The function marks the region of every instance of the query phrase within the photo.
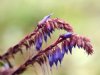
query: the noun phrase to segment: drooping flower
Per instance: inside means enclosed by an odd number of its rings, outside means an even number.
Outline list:
[[[8,49],[8,50],[4,55],[0,56],[0,60],[1,60],[7,61],[8,60],[7,64],[8,62],[9,64],[9,58],[12,57],[14,57],[14,53],[15,54],[20,51],[23,55],[22,49],[23,51],[23,45],[26,49],[26,50],[30,48],[33,45],[35,45],[36,50],[38,51],[35,57],[34,55],[29,59],[16,70],[13,75],[19,74],[26,70],[27,66],[31,64],[34,64],[34,62],[38,62],[40,65],[40,66],[46,62],[46,58],[48,59],[50,67],[52,67],[55,63],[57,67],[59,61],[61,63],[63,58],[66,53],[67,55],[69,51],[71,55],[72,53],[72,48],[77,46],[79,48],[83,48],[86,52],[87,54],[91,54],[93,53],[93,49],[91,44],[89,40],[85,37],[83,37],[73,33],[73,28],[70,26],[71,25],[62,20],[58,18],[51,19],[50,16],[52,15],[47,15],[49,16],[44,17],[38,24],[37,28],[30,34],[28,35],[23,39],[16,45]],[[43,38],[47,43],[47,38],[50,37],[51,39],[51,35],[55,29],[62,29],[66,31],[67,31],[67,33],[60,36],[60,39],[58,38],[55,43],[46,48],[47,49],[41,50],[41,49],[43,41]],[[57,44],[62,44],[60,45]]]
[[[64,49],[63,49],[68,55],[68,41],[64,41],[63,44],[62,49],[64,46]]]
[[[59,47],[57,46],[55,47],[54,56],[54,61],[57,67],[58,61],[59,60],[61,55],[61,51]]]
[[[70,54],[72,54],[72,50],[73,46],[69,45],[68,47]]]
[[[41,47],[43,42],[42,35],[43,34],[39,33],[36,39],[36,43],[35,43],[37,51],[38,49],[39,51]]]
[[[61,54],[59,58],[59,59],[60,65],[65,54],[65,50],[64,47],[62,47]]]
[[[47,36],[45,32],[43,32],[44,40],[46,43],[47,41]]]
[[[49,54],[48,57],[50,67],[52,67],[54,62],[54,58],[52,54]]]
[[[61,35],[62,38],[70,38],[72,36],[72,32],[68,32],[65,34]]]

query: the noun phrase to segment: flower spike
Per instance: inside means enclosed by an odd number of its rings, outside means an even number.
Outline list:
[[[34,44],[35,48],[37,54],[36,55],[32,54],[32,56],[28,59],[15,70],[14,71],[12,74],[13,75],[18,75],[22,73],[26,70],[29,65],[34,65],[34,63],[38,63],[43,69],[43,63],[44,65],[47,61],[48,62],[51,69],[54,64],[57,66],[59,61],[60,63],[60,65],[63,59],[65,54],[68,54],[69,51],[69,54],[72,54],[73,48],[75,48],[77,46],[79,48],[83,48],[89,56],[90,55],[93,53],[93,48],[89,39],[87,38],[74,33],[72,26],[64,21],[64,20],[57,18],[51,19],[51,14],[47,16],[46,16],[39,22],[37,27],[33,32],[29,34],[17,44],[12,47],[9,48],[7,52],[2,55],[0,55],[0,61],[2,61],[8,64],[11,69],[13,68],[13,66],[9,60],[10,58],[14,58],[15,60],[14,56],[16,53],[21,52],[22,55],[23,53],[23,49],[24,51],[23,47],[27,50],[32,50],[34,49],[30,49]],[[52,35],[55,30],[55,29],[59,29],[63,30],[62,29],[66,31],[66,33],[61,35],[59,35],[59,37],[54,43],[50,45],[46,48],[43,51],[42,49],[43,39],[46,43],[48,41],[48,37],[52,38],[51,33]]]
[[[79,38],[80,37],[81,37],[81,40],[82,42],[79,44],[82,44],[82,46],[81,48],[85,49],[86,53],[88,54],[92,54],[93,52],[93,50],[92,45],[91,45],[89,40],[85,37],[83,37],[76,34],[72,34],[72,36],[64,38],[63,39],[60,35],[60,40],[58,37],[58,40],[54,43],[49,46],[43,50],[42,50],[35,56],[31,58],[33,59],[28,60],[21,66],[13,73],[13,75],[18,74],[19,74],[20,71],[23,72],[27,69],[23,70],[24,68],[25,67],[21,67],[23,66],[27,67],[28,65],[33,64],[38,60],[39,61],[40,61],[40,58],[43,59],[45,58],[41,58],[44,56],[47,57],[48,62],[49,62],[50,67],[51,69],[54,64],[55,62],[56,66],[58,65],[58,61],[61,63],[66,51],[65,45],[66,47],[67,45],[67,53],[69,48],[70,53],[72,53],[72,47],[73,49],[74,45],[77,45],[78,47],[78,42],[77,42]],[[61,48],[57,45],[60,44],[61,42]],[[74,42],[72,46],[72,41],[76,42],[75,44]],[[70,50],[69,45],[71,45],[71,49]],[[76,40],[72,39],[75,38],[76,38]],[[82,41],[84,43],[84,44],[83,46]],[[42,62],[44,61],[46,60],[42,60]],[[37,62],[39,63],[41,62]]]

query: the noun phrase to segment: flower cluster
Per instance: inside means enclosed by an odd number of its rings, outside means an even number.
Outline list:
[[[38,24],[37,27],[33,32],[28,35],[17,44],[14,46],[8,49],[8,51],[4,54],[0,56],[0,60],[1,60],[8,63],[10,68],[12,68],[12,66],[9,60],[9,59],[13,57],[14,59],[14,54],[18,53],[16,52],[21,52],[23,55],[23,46],[28,50],[34,45],[37,52],[37,53],[34,57],[34,55],[24,63],[16,70],[11,74],[13,75],[20,74],[26,70],[28,65],[33,64],[36,62],[39,64],[40,64],[40,66],[46,62],[50,62],[49,63],[51,69],[54,64],[57,66],[59,61],[60,65],[63,59],[64,55],[69,53],[72,54],[72,48],[76,47],[77,46],[79,48],[83,48],[86,52],[88,55],[93,53],[93,49],[89,39],[85,37],[75,34],[71,25],[67,23],[61,19],[57,18],[51,19],[50,16],[52,15],[47,15],[49,16],[45,16]],[[46,43],[49,36],[51,39],[51,33],[52,35],[55,30],[56,29],[62,29],[66,31],[66,34],[64,34],[60,35],[58,39],[52,44],[43,50],[41,50],[42,45],[43,43],[43,39]]]
[[[31,64],[33,65],[36,61],[41,67],[45,62],[49,62],[50,67],[53,68],[51,67],[55,64],[57,66],[59,61],[60,65],[62,61],[65,54],[68,54],[68,52],[72,54],[72,48],[78,46],[76,47],[83,48],[86,52],[86,53],[90,54],[89,55],[93,53],[93,49],[91,44],[90,43],[89,39],[88,39],[85,37],[80,36],[76,34],[72,33],[69,32],[69,33],[61,35],[56,42],[52,44],[45,49],[40,51],[37,55],[28,60],[16,70],[13,74],[13,75],[23,73],[21,72],[25,71],[27,66]]]
[[[37,50],[40,50],[43,42],[43,37],[45,42],[47,42],[47,37],[51,37],[51,33],[53,33],[53,31],[55,31],[55,29],[63,29],[69,32],[73,32],[73,30],[71,26],[63,21],[64,21],[57,18],[56,19],[49,19],[46,22],[40,25],[39,25],[39,27],[42,27],[41,31],[37,33],[37,35],[35,36],[35,45]],[[44,25],[43,24],[44,24]],[[44,27],[43,27],[44,26]]]
[[[48,58],[50,67],[53,67],[51,66],[55,63],[57,65],[59,60],[60,64],[62,60],[66,52],[67,55],[69,51],[70,54],[72,54],[72,48],[77,46],[79,48],[83,48],[88,54],[92,54],[93,53],[93,49],[91,44],[90,43],[89,39],[85,38],[86,37],[79,36],[75,34],[76,35],[72,34],[68,34],[65,36],[71,38],[69,39],[67,39],[61,42],[61,49],[57,44],[52,50],[51,49],[49,54],[48,52]],[[69,37],[69,36],[70,36],[71,37]],[[52,51],[52,52],[51,53],[51,51]]]
[[[40,25],[38,25],[38,26],[32,33],[28,35],[17,44],[14,46],[8,49],[8,51],[3,55],[2,56],[6,58],[7,58],[12,55],[12,57],[14,53],[15,54],[20,51],[21,51],[22,54],[22,47],[24,46],[27,48],[25,49],[29,49],[32,45],[35,45],[36,49],[39,50],[40,50],[41,47],[43,42],[43,38],[46,42],[47,40],[48,39],[46,38],[51,37],[51,32],[52,34],[54,30],[57,29],[63,29],[69,32],[73,32],[73,29],[69,24],[58,18],[50,19],[49,17],[44,23],[40,23]]]

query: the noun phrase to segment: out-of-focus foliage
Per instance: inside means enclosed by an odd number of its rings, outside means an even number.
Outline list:
[[[1,61],[0,63],[0,67],[4,66],[4,65]]]
[[[45,15],[47,15],[54,12],[53,17],[58,17],[63,19],[71,23],[74,28],[75,32],[80,33],[78,34],[84,35],[90,38],[93,44],[94,48],[94,53],[92,56],[88,56],[79,49],[74,49],[72,55],[66,55],[63,62],[61,68],[59,65],[58,67],[59,69],[54,68],[52,73],[55,75],[100,75],[100,59],[99,61],[100,53],[100,34],[99,36],[100,30],[100,1],[98,0],[58,0],[0,0],[0,54],[3,54],[9,47],[14,45],[20,41],[24,36],[34,30],[38,21],[42,19]],[[35,75],[34,72],[40,75],[41,69],[39,68],[37,68],[33,73],[34,68],[30,67],[32,68],[27,69],[29,70],[22,75]],[[46,44],[50,44],[57,38],[60,31],[56,31],[52,36],[54,37],[54,39],[50,39],[49,43]],[[20,63],[18,62],[23,60],[21,59],[20,58],[19,60],[20,56],[18,56],[19,61],[18,59],[16,62],[16,63]],[[44,47],[47,47],[47,45],[44,45]],[[22,58],[24,57],[22,56],[21,56]],[[39,70],[40,72],[38,72]]]

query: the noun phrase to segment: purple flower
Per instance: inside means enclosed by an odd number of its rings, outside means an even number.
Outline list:
[[[68,42],[66,41],[64,41],[63,45],[63,49],[67,54],[68,52]]]
[[[36,44],[34,45],[36,45],[36,49],[39,50],[40,50],[41,47],[43,42],[42,35],[43,34],[38,34],[38,36],[36,40]]]
[[[47,35],[44,31],[44,34],[43,34],[45,42],[47,42]]]
[[[41,48],[43,42],[42,35],[41,33],[39,36],[39,42]]]
[[[48,57],[50,67],[54,66],[53,65],[54,59],[52,54],[49,54]]]
[[[45,32],[47,36],[48,35],[50,37],[51,37],[49,29],[47,29],[47,26],[44,30],[44,34]]]
[[[59,59],[60,65],[65,54],[65,51],[63,46],[61,54],[59,58]]]
[[[67,40],[65,41],[64,42],[64,48],[66,53],[68,53],[69,50],[70,54],[72,54],[72,47],[74,46],[69,43],[71,42]]]
[[[71,55],[72,53],[72,47],[74,46],[69,45],[68,48]]]
[[[46,27],[45,31],[46,35],[48,35],[50,38],[51,36],[50,32]]]
[[[50,32],[48,30],[47,34],[50,38],[51,37]]]
[[[62,38],[70,38],[72,36],[72,32],[68,32],[65,34],[61,35]]]
[[[39,26],[40,25],[44,23],[50,18],[52,14],[46,16],[39,22]]]
[[[48,20],[46,23],[46,27],[49,32],[50,32],[51,34],[54,29],[52,25]]]
[[[61,53],[61,50],[58,51],[59,59],[58,59],[61,65],[62,60],[64,56],[65,52],[63,49]]]
[[[36,44],[36,49],[39,50],[40,50],[39,38],[38,40],[37,38],[36,42],[35,46]]]
[[[57,67],[58,61],[59,60],[60,61],[61,52],[59,47],[57,46],[56,46],[54,54],[54,61]]]

